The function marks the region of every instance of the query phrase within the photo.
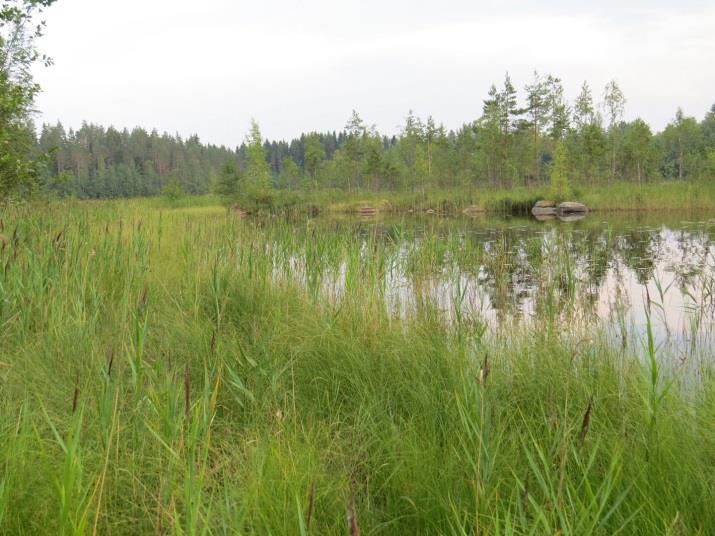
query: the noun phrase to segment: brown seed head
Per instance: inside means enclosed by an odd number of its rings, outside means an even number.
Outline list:
[[[592,397],[589,402],[583,418],[581,429],[579,436],[579,444],[582,446],[584,443],[590,425],[590,421],[592,412],[593,402]]]

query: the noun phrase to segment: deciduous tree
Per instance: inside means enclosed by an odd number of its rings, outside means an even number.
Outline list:
[[[20,185],[29,185],[38,175],[38,162],[30,157],[35,145],[35,136],[30,116],[35,96],[39,89],[32,76],[31,67],[39,62],[49,63],[49,59],[39,53],[36,47],[36,39],[41,36],[45,22],[38,22],[37,18],[44,8],[52,4],[55,0],[3,0],[0,6],[0,200]]]

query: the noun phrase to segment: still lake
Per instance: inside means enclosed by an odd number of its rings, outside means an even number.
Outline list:
[[[616,344],[637,346],[643,341],[649,317],[659,350],[681,358],[712,351],[715,303],[715,220],[702,213],[591,213],[580,221],[568,222],[482,215],[474,218],[429,216],[323,217],[293,221],[284,225],[258,221],[250,223],[268,241],[275,278],[299,280],[318,297],[338,303],[356,293],[381,302],[390,316],[404,320],[415,314],[433,314],[447,323],[502,336],[516,330],[548,326],[577,335],[592,333],[596,327]]]

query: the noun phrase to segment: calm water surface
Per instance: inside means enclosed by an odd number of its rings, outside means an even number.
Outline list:
[[[403,318],[427,308],[451,323],[468,321],[493,332],[523,329],[546,320],[563,330],[586,331],[595,325],[608,332],[615,342],[635,342],[644,335],[649,311],[658,346],[677,355],[712,350],[715,318],[715,221],[706,214],[592,214],[574,223],[485,216],[476,219],[464,218],[415,217],[364,219],[316,219],[296,223],[293,237],[276,241],[275,275],[299,279],[318,294],[339,301],[351,292],[369,290],[381,298],[390,314]]]

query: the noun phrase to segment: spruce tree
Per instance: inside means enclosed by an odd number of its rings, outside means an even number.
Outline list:
[[[237,201],[239,190],[241,179],[239,171],[234,162],[230,161],[226,161],[214,184],[213,193],[219,197],[224,205],[229,206]]]

